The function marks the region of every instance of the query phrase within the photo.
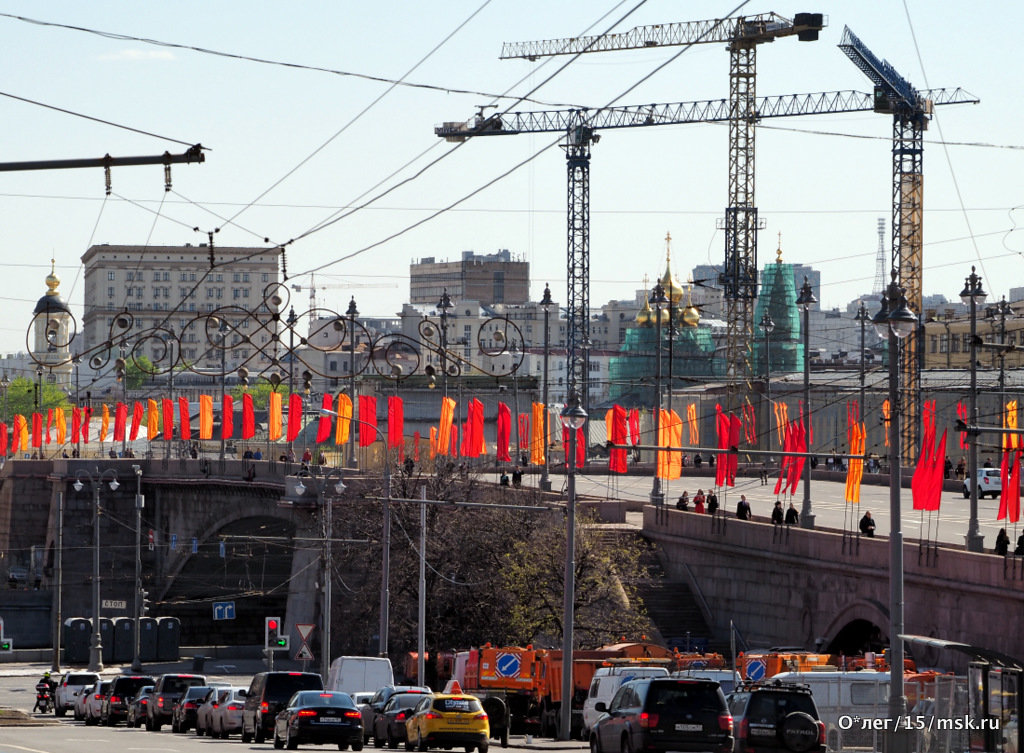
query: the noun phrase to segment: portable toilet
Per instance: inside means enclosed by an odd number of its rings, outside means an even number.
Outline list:
[[[179,649],[181,628],[180,620],[175,617],[160,617],[157,621],[157,661],[178,661],[180,657]]]
[[[69,664],[88,664],[91,638],[92,632],[90,619],[75,617],[64,620],[63,630],[64,661]]]
[[[102,662],[106,664],[114,662],[114,638],[113,621],[109,618],[100,617],[100,634],[102,645]]]
[[[157,661],[158,651],[158,637],[157,622],[155,618],[149,616],[140,618],[139,630],[140,640],[139,654],[141,662],[152,662]]]
[[[128,617],[113,618],[113,663],[127,663],[132,661],[134,657],[134,620]]]

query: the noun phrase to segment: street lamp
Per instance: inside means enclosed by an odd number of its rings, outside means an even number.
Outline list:
[[[135,581],[134,600],[133,653],[132,670],[137,672],[142,670],[140,651],[140,623],[142,615],[142,601],[141,532],[142,510],[144,506],[144,498],[141,492],[142,469],[139,465],[133,464],[132,469],[136,478],[135,511]]]
[[[93,634],[91,639],[88,672],[99,672],[103,670],[102,657],[102,640],[100,630],[100,518],[102,513],[100,505],[100,487],[109,474],[110,479],[107,483],[111,491],[116,491],[119,486],[116,470],[108,469],[101,472],[97,468],[95,474],[84,469],[78,471],[73,487],[77,493],[84,488],[83,477],[88,481],[93,492],[94,512],[93,591],[93,609],[92,622]]]
[[[544,312],[543,355],[543,377],[542,400],[544,406],[542,422],[543,440],[547,446],[549,436],[548,393],[549,383],[548,379],[549,359],[549,318],[550,312],[554,305],[548,284],[545,284],[545,290],[540,305]],[[549,475],[549,457],[548,446],[544,447],[544,463],[540,483],[541,491],[551,491],[552,486]]]
[[[42,384],[43,368],[41,364],[36,366],[37,383],[36,383],[35,406],[37,411],[41,411],[42,405]]]
[[[571,703],[573,692],[573,668],[575,576],[575,514],[576,500],[575,479],[576,457],[576,435],[587,419],[587,413],[581,406],[575,385],[571,385],[568,403],[561,412],[561,419],[569,434],[567,458],[567,538],[564,580],[562,665],[562,683],[559,736],[559,740],[569,740],[571,732]]]
[[[1006,345],[1006,317],[1015,314],[1012,307],[1003,296],[994,306],[986,309],[986,317],[1000,317],[1000,333],[999,348],[995,350],[999,358],[999,374],[998,381],[1001,412],[1005,410],[1005,358],[1007,350]]]
[[[862,420],[866,413],[865,396],[865,334],[866,324],[871,318],[862,298],[859,303],[859,307],[854,319],[860,324],[860,353],[859,357],[860,365],[860,375],[859,414]]]
[[[443,397],[448,398],[448,393],[447,380],[448,376],[447,359],[447,325],[448,311],[455,306],[445,288],[437,306],[441,320],[440,331],[442,383]]]
[[[982,286],[982,278],[976,274],[974,265],[970,274],[965,280],[965,286],[960,295],[962,302],[970,306],[970,343],[969,347],[970,369],[969,422],[971,426],[977,426],[978,420],[977,397],[977,336],[976,332],[977,306],[985,301],[987,295]],[[978,510],[978,488],[977,479],[978,457],[977,435],[969,433],[968,470],[970,480],[970,517],[965,542],[968,551],[983,552],[983,538],[979,531]],[[1000,411],[1005,409],[1000,405]]]
[[[653,287],[650,303],[654,305],[655,317],[655,338],[656,364],[655,383],[656,387],[654,417],[655,444],[660,444],[660,428],[662,397],[661,381],[662,377],[662,361],[661,356],[662,346],[661,339],[662,305],[668,302],[660,281]],[[655,467],[652,488],[650,499],[652,505],[660,506],[664,504],[664,495],[657,467],[657,453],[655,453]]]
[[[887,338],[889,367],[888,396],[890,407],[889,427],[890,503],[891,530],[889,543],[890,553],[890,674],[889,711],[891,718],[901,718],[907,714],[907,701],[904,690],[904,648],[901,636],[904,631],[904,576],[903,539],[901,527],[901,481],[900,428],[901,418],[899,395],[899,361],[900,342],[917,328],[917,318],[908,308],[904,291],[896,282],[897,274],[893,268],[891,282],[881,300],[881,308],[872,321],[879,335]],[[894,738],[892,749],[901,750],[899,743],[906,731],[897,729],[891,732]]]
[[[803,284],[796,302],[803,312],[804,356],[804,384],[805,430],[810,425],[811,417],[810,390],[810,359],[809,336],[809,311],[811,307],[817,300],[812,291],[808,278],[805,276]],[[800,525],[804,528],[813,529],[815,518],[812,512],[810,492],[811,472],[811,462],[804,462],[803,499],[800,517]],[[810,438],[810,431],[806,434]]]
[[[288,377],[289,397],[294,391],[294,363],[295,359],[294,344],[294,335],[295,333],[294,326],[298,319],[293,306],[291,306],[286,321],[289,333],[288,370]],[[292,451],[292,442],[288,442],[288,449]],[[288,458],[292,458],[291,453]]]
[[[356,317],[359,313],[353,296],[352,296],[346,313],[350,320],[349,343],[350,358],[349,369],[349,394],[352,405],[353,415],[356,408],[355,373],[355,327]],[[355,433],[350,424],[349,441],[350,454],[349,461],[349,466],[355,469],[358,465]]]
[[[771,400],[771,371],[770,348],[770,335],[776,326],[766,309],[759,323],[764,333],[765,339],[765,394],[767,406],[766,417],[766,423],[769,427],[767,434],[767,444],[770,450],[771,438],[770,422]]]
[[[341,469],[331,469],[320,475],[315,475],[307,468],[295,486],[296,493],[300,496],[306,491],[302,478],[307,478],[312,482],[318,498],[318,505],[323,514],[324,540],[322,555],[323,584],[322,595],[321,666],[322,677],[327,678],[330,667],[331,607],[332,601],[332,575],[333,571],[332,550],[333,526],[333,501],[326,502],[329,483],[333,480],[333,492],[339,495],[346,489]]]
[[[6,370],[0,378],[0,391],[2,391],[4,400],[4,411],[3,420],[7,422],[8,408],[8,392],[11,382]]]
[[[221,422],[219,459],[222,464],[225,460],[226,454],[226,443],[225,422],[227,418],[224,411],[226,391],[226,368],[227,336],[231,328],[226,319],[220,321],[218,329],[218,340],[220,345],[221,355]],[[291,363],[289,367],[291,371]]]

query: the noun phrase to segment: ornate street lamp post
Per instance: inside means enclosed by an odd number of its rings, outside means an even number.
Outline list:
[[[976,330],[977,306],[985,301],[987,295],[982,286],[982,278],[976,274],[974,266],[970,274],[965,280],[965,286],[960,295],[962,302],[970,306],[970,342],[969,349],[970,367],[969,422],[970,426],[978,426],[977,394],[977,335]],[[970,481],[970,515],[968,529],[965,539],[967,551],[983,552],[983,537],[980,533],[978,515],[978,485],[977,481],[978,459],[978,435],[969,433],[968,464],[968,477]],[[1000,413],[1005,409],[1000,406]]]
[[[770,450],[772,433],[770,427],[771,411],[771,365],[770,336],[776,326],[766,309],[759,323],[764,333],[765,341],[765,397],[767,410],[766,411],[766,426],[768,426],[766,447]]]
[[[349,349],[350,353],[349,374],[349,396],[352,402],[352,411],[355,416],[357,398],[356,396],[355,379],[356,372],[355,363],[356,317],[359,313],[353,296],[352,296],[346,313],[349,318]],[[354,427],[350,421],[349,442],[350,453],[349,464],[353,469],[359,466],[356,452],[356,440]]]
[[[84,489],[83,477],[87,480],[93,493],[94,519],[93,576],[92,591],[93,608],[92,623],[93,633],[91,638],[88,671],[99,672],[103,670],[102,657],[102,641],[100,629],[100,517],[102,513],[100,502],[100,488],[104,480],[109,476],[108,485],[111,491],[116,491],[119,486],[116,470],[108,469],[101,472],[97,468],[95,474],[84,469],[77,471],[73,487],[77,493]]]
[[[860,386],[859,401],[859,411],[862,418],[866,415],[865,394],[865,331],[867,323],[871,318],[863,300],[861,300],[854,320],[860,324],[860,353],[859,357],[860,367],[859,382]]]
[[[448,312],[454,305],[445,288],[437,306],[440,317],[441,368],[442,374],[442,391],[443,397],[448,398],[448,384],[447,347],[448,343],[447,332],[447,324]]]
[[[805,276],[803,284],[796,302],[803,312],[804,358],[804,393],[805,429],[809,427],[811,419],[810,386],[809,314],[810,307],[818,301],[812,291],[808,278]],[[813,529],[815,518],[813,513],[810,493],[811,471],[811,462],[804,462],[803,499],[800,517],[800,526],[804,528]],[[806,431],[809,439],[810,432]]]
[[[552,486],[549,475],[549,457],[548,438],[550,434],[549,427],[549,414],[548,410],[549,392],[549,317],[553,304],[549,287],[546,283],[545,290],[540,305],[544,312],[543,355],[543,377],[542,400],[544,407],[542,433],[545,444],[544,453],[544,463],[540,483],[541,491],[551,491]]]
[[[661,356],[662,348],[661,335],[662,307],[668,300],[665,295],[663,288],[659,280],[653,288],[650,303],[654,305],[655,323],[655,383],[656,387],[654,415],[654,444],[660,444],[660,432],[662,397],[662,361]],[[659,506],[664,505],[664,495],[657,469],[657,453],[655,453],[655,460],[653,482],[650,497],[651,504]]]

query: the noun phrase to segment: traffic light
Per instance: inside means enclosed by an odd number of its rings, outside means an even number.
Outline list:
[[[115,373],[117,381],[121,382],[125,378],[126,372],[126,363],[124,358],[116,358],[115,361]]]
[[[302,373],[303,383],[303,387],[304,391],[307,395],[311,392],[312,384],[312,375],[310,371],[304,370]]]
[[[4,638],[0,637],[0,653],[9,653],[13,652],[13,641],[9,638]]]
[[[265,647],[274,650],[288,650],[290,642],[289,636],[284,633],[283,623],[279,617],[265,617]]]
[[[144,616],[148,615],[150,611],[151,603],[148,598],[149,596],[149,592],[145,590],[141,590],[140,593],[141,601],[140,612],[140,616]]]

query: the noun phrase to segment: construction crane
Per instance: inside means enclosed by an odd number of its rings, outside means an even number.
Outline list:
[[[352,283],[348,282],[344,283],[316,283],[313,275],[311,273],[309,285],[305,286],[298,284],[291,284],[290,287],[295,291],[300,292],[305,289],[309,289],[309,307],[311,311],[317,309],[316,300],[316,290],[333,289],[370,288],[399,287],[397,283]]]
[[[923,146],[923,135],[936,103],[929,92],[918,91],[887,62],[874,55],[848,27],[844,27],[839,47],[874,84],[874,112],[893,115],[892,158],[892,173],[891,268],[896,271],[898,284],[905,290],[907,304],[919,317],[922,313]],[[902,379],[899,409],[902,415],[900,452],[904,462],[914,463],[919,434],[920,358],[922,346],[920,334],[916,331],[903,340],[899,361],[899,369]]]
[[[727,313],[727,374],[733,387],[750,379],[750,345],[753,335],[753,300],[757,294],[757,231],[761,226],[754,201],[754,175],[756,104],[756,53],[758,45],[794,34],[801,41],[815,41],[827,22],[821,13],[797,13],[792,20],[773,13],[722,19],[641,26],[619,34],[504,44],[501,57],[533,60],[547,56],[724,42],[730,53],[729,202],[720,226],[724,233],[725,249],[723,270],[719,280],[725,294]],[[573,217],[590,206],[580,198],[573,205],[573,182],[570,176],[569,301],[569,385],[573,386],[573,326],[585,325],[587,313],[584,309],[579,323],[571,314],[589,301],[589,285],[582,281],[589,267],[588,246],[574,240],[574,229],[582,233],[589,225],[589,217]],[[589,139],[579,139],[566,142],[570,173],[589,157]],[[578,185],[586,185],[588,176],[580,175]],[[736,389],[730,390],[730,404],[735,398]]]
[[[727,121],[731,116],[731,101],[720,99],[662,104],[650,104],[590,110],[578,109],[485,115],[482,111],[468,121],[447,122],[435,128],[435,134],[452,142],[460,142],[473,137],[545,132],[563,132],[567,134],[568,184],[569,205],[568,228],[569,241],[568,272],[570,300],[576,302],[568,321],[569,363],[582,367],[586,365],[586,348],[582,347],[589,335],[589,253],[589,213],[584,210],[589,204],[589,180],[590,144],[599,141],[598,130]],[[853,91],[835,91],[819,93],[764,97],[756,100],[752,113],[753,119],[848,112],[874,111],[875,95]],[[977,99],[960,89],[935,89],[926,93],[935,104],[975,103]],[[586,407],[587,379],[582,379],[581,399]],[[585,368],[574,373],[587,375]]]

